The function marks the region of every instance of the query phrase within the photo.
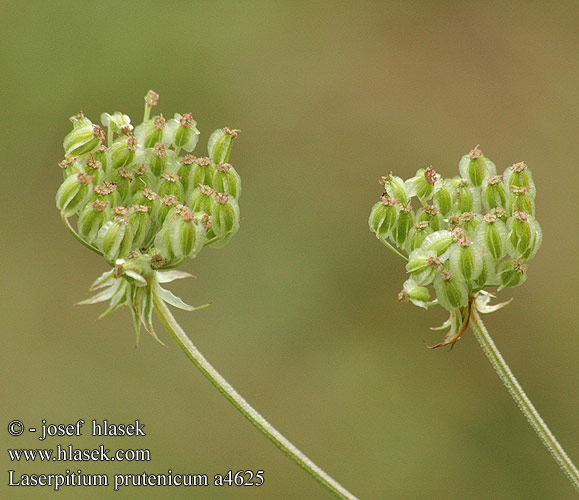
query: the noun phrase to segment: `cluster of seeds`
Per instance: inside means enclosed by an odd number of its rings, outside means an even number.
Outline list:
[[[188,257],[194,258],[205,246],[220,247],[226,245],[239,228],[240,215],[238,201],[241,191],[240,176],[228,162],[233,141],[240,131],[227,128],[215,130],[208,140],[208,157],[196,157],[191,154],[198,142],[199,132],[191,114],[176,114],[169,121],[161,114],[151,117],[151,109],[157,105],[158,95],[151,90],[145,98],[144,122],[134,128],[128,116],[118,112],[101,114],[102,126],[93,124],[82,112],[71,118],[73,129],[64,139],[65,158],[60,164],[65,178],[56,195],[56,204],[67,227],[80,242],[103,257],[113,267],[94,282],[91,290],[102,290],[79,304],[92,304],[110,300],[110,305],[100,318],[123,306],[128,306],[133,315],[138,342],[141,324],[159,341],[153,327],[152,316],[160,301],[188,311],[198,309],[185,303],[160,285],[192,275],[174,269]],[[68,220],[76,216],[76,230]]]
[[[142,123],[134,128],[129,117],[119,112],[101,115],[102,126],[94,124],[81,113],[71,118],[73,129],[64,139],[65,160],[60,163],[65,178],[56,195],[57,206],[64,218],[77,217],[76,231],[85,243],[98,251],[111,265],[118,260],[149,256],[154,269],[173,267],[188,257],[195,257],[204,246],[223,247],[239,229],[239,210],[238,201],[241,191],[240,177],[228,161],[233,141],[240,131],[227,128],[217,129],[209,138],[207,157],[196,157],[191,154],[198,142],[199,132],[191,114],[175,114],[171,120],[161,114],[150,117],[151,110],[157,103],[158,95],[151,90],[145,98],[145,115]]]
[[[418,170],[415,176],[405,181],[391,173],[381,179],[384,191],[379,201],[372,208],[369,220],[370,228],[382,242],[407,259],[406,269],[409,275],[398,297],[399,302],[410,301],[421,307],[438,304],[450,311],[456,311],[468,306],[473,298],[486,287],[513,287],[524,283],[527,277],[527,262],[535,255],[541,244],[542,238],[541,228],[535,218],[535,187],[530,170],[524,162],[517,163],[506,169],[502,175],[497,175],[495,164],[487,158],[477,146],[459,161],[460,176],[444,179],[430,167]],[[433,285],[436,298],[432,301],[428,285]]]

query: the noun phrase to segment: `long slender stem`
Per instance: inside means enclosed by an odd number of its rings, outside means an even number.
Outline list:
[[[378,238],[382,243],[396,255],[403,259],[404,261],[408,262],[408,258],[405,256],[392,245],[384,238]]]
[[[357,500],[355,496],[348,491],[319,467],[288,440],[278,431],[241,396],[217,371],[206,359],[190,340],[178,323],[165,303],[155,293],[154,298],[154,305],[159,318],[177,343],[189,358],[208,380],[261,432],[296,463],[305,470],[338,498],[345,500]]]
[[[98,249],[91,245],[82,238],[74,229],[71,225],[68,219],[63,215],[61,215],[61,218],[67,228],[75,238],[76,239],[83,245],[99,255],[104,255]]]
[[[568,456],[539,414],[521,387],[497,348],[485,327],[477,312],[473,309],[471,327],[480,345],[505,386],[520,409],[543,443],[548,449],[553,457],[575,488],[579,491],[579,471]]]

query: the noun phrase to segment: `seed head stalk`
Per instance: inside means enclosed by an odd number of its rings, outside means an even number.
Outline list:
[[[439,305],[449,312],[449,318],[440,326],[431,330],[448,330],[441,342],[429,347],[433,349],[454,345],[467,330],[469,323],[480,345],[505,386],[531,425],[575,488],[579,491],[579,472],[558,442],[516,380],[488,333],[478,313],[490,313],[508,305],[509,301],[494,306],[488,302],[495,296],[486,291],[485,287],[497,287],[499,293],[503,288],[521,286],[527,279],[529,262],[536,254],[542,243],[542,230],[535,213],[536,185],[526,162],[514,163],[497,176],[497,167],[477,146],[459,160],[459,177],[444,179],[431,167],[418,169],[416,175],[406,180],[389,173],[379,179],[383,192],[371,209],[368,221],[370,229],[387,248],[407,262],[406,270],[409,275],[398,295],[398,303],[410,302],[425,309]],[[412,207],[413,197],[421,204],[415,212]],[[434,289],[435,297],[432,301],[430,286]]]
[[[547,448],[559,466],[571,482],[577,491],[579,491],[579,471],[557,440],[525,393],[503,358],[488,332],[477,311],[473,309],[470,324],[473,331],[481,347],[509,393],[543,443]]]
[[[339,499],[348,500],[357,500],[357,498],[326,473],[279,432],[237,392],[207,360],[192,342],[178,323],[165,303],[155,293],[154,300],[155,311],[165,327],[179,346],[187,356],[200,371],[235,408],[253,425],[273,443],[309,474]]]
[[[164,345],[154,330],[153,315],[154,310],[177,343],[205,376],[246,418],[278,447],[338,498],[352,500],[356,498],[315,464],[275,429],[237,393],[196,348],[174,318],[167,305],[193,312],[206,306],[191,306],[160,285],[195,276],[176,269],[188,258],[195,258],[204,247],[223,248],[239,229],[241,217],[238,199],[241,193],[241,177],[229,161],[234,139],[239,136],[240,130],[226,127],[213,131],[207,142],[207,157],[196,157],[191,154],[196,148],[200,133],[192,113],[176,114],[168,121],[161,113],[151,118],[151,111],[158,103],[159,95],[151,89],[146,96],[143,122],[134,127],[129,116],[119,112],[101,114],[102,127],[95,124],[81,112],[71,118],[73,128],[63,140],[65,159],[59,163],[63,173],[63,181],[56,194],[56,204],[66,228],[82,245],[102,256],[111,267],[94,282],[89,291],[95,295],[77,304],[110,303],[99,319],[126,305],[131,311],[138,344],[142,327],[156,340]],[[75,228],[68,220],[76,217]]]

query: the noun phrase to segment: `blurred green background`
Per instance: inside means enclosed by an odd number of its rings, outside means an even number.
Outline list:
[[[193,112],[203,136],[197,151],[202,155],[209,132],[224,125],[243,129],[230,159],[243,178],[242,229],[224,250],[208,249],[184,267],[200,279],[171,287],[189,303],[215,302],[208,310],[176,315],[195,343],[234,386],[286,436],[361,499],[572,499],[575,493],[509,397],[470,333],[450,352],[425,349],[441,337],[427,329],[446,319],[441,309],[428,312],[394,301],[405,277],[404,267],[368,230],[366,217],[381,191],[377,179],[391,169],[404,178],[431,164],[446,177],[456,174],[458,159],[478,143],[499,169],[524,159],[533,171],[538,188],[537,208],[545,239],[524,287],[502,292],[500,299],[516,298],[511,306],[487,318],[487,326],[511,367],[571,457],[579,461],[579,350],[577,292],[577,168],[576,151],[579,67],[576,56],[578,15],[577,2],[253,1],[90,2],[80,1],[0,3],[0,65],[2,178],[1,212],[2,260],[0,425],[18,418],[29,426],[94,419],[128,423],[137,418],[146,424],[146,438],[53,438],[46,446],[150,448],[151,463],[9,463],[5,448],[44,446],[31,433],[15,439],[2,430],[0,497],[10,499],[55,498],[50,488],[7,488],[9,468],[21,473],[48,473],[80,468],[85,473],[223,473],[231,469],[265,470],[265,484],[259,488],[217,488],[63,489],[60,499],[322,499],[331,497],[247,423],[194,368],[173,343],[165,350],[146,335],[136,351],[130,315],[124,310],[96,323],[101,307],[71,307],[105,268],[105,262],[79,245],[64,229],[53,201],[61,179],[62,139],[71,127],[68,117],[81,109],[96,122],[102,111],[121,110],[140,122],[144,94],[151,88],[160,93],[159,113]]]

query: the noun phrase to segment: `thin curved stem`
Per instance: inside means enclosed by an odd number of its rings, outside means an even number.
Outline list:
[[[82,244],[94,252],[101,256],[103,256],[102,251],[101,253],[98,249],[91,245],[82,238],[74,229],[71,225],[68,219],[68,218],[61,214],[61,218],[67,228],[75,238],[76,239]]]
[[[396,255],[403,259],[404,261],[408,262],[408,258],[405,256],[392,245],[384,238],[378,238],[382,243]]]
[[[503,383],[520,409],[543,443],[547,447],[554,459],[576,489],[579,491],[579,471],[565,452],[521,387],[497,348],[485,327],[476,310],[473,309],[471,327],[480,345]]]
[[[278,431],[239,394],[206,359],[191,341],[175,319],[168,307],[158,296],[154,293],[154,306],[158,316],[171,335],[188,357],[202,373],[234,407],[271,441],[295,462],[338,498],[345,500],[357,500],[357,498],[326,473],[297,448]]]

